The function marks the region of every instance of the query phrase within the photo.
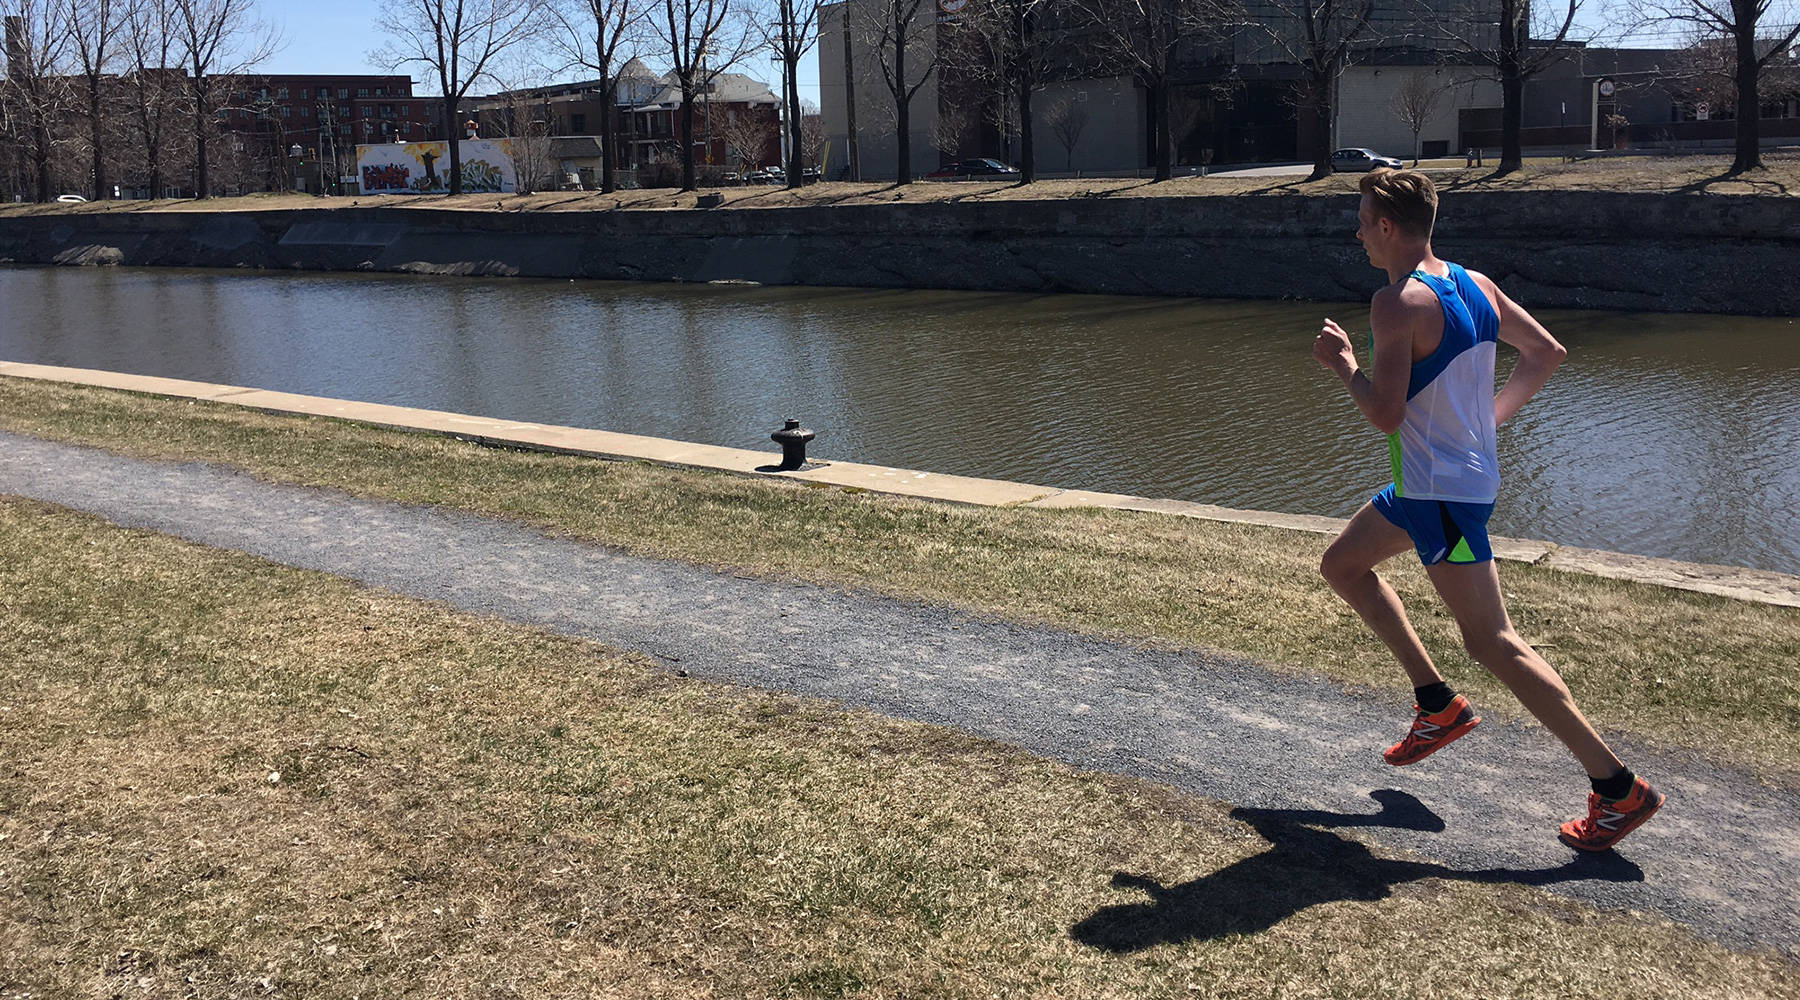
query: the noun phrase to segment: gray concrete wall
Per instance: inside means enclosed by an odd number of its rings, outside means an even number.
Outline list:
[[[1145,166],[1146,157],[1141,146],[1145,130],[1145,103],[1138,88],[1127,76],[1050,84],[1033,98],[1034,132],[1039,173],[1098,172],[1125,172]],[[1054,129],[1052,119],[1059,103],[1065,100],[1076,115],[1086,116],[1071,151]]]
[[[0,260],[22,263],[161,265],[545,276],[654,281],[742,280],[762,283],[1341,301],[1368,297],[1383,281],[1354,241],[1356,199],[1347,195],[914,204],[710,211],[507,213],[401,208],[205,213],[105,213],[0,217]],[[1800,199],[1640,195],[1575,192],[1447,194],[1436,243],[1440,254],[1491,274],[1527,306],[1800,315],[1800,284],[1789,280],[1800,243]]]

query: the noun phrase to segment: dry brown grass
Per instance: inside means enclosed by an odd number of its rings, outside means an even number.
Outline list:
[[[1087,178],[1042,180],[1030,185],[996,181],[924,182],[898,187],[890,183],[823,182],[795,191],[777,187],[729,187],[716,189],[731,209],[965,201],[975,202],[1199,197],[1228,195],[1325,196],[1355,193],[1359,174],[1341,174],[1312,183],[1302,175],[1178,177],[1158,184],[1146,178]],[[1566,190],[1728,195],[1800,196],[1800,153],[1767,154],[1764,169],[1729,177],[1730,156],[1656,156],[1595,159],[1566,164],[1550,159],[1530,159],[1522,170],[1496,177],[1492,167],[1463,168],[1460,160],[1425,162],[1441,188],[1454,191]],[[649,188],[606,195],[595,192],[546,192],[524,195],[314,197],[305,195],[270,195],[192,200],[0,206],[0,216],[68,213],[293,210],[361,206],[545,212],[694,209],[697,193]]]
[[[1397,713],[1405,709],[1404,678],[1379,643],[1318,579],[1315,568],[1327,539],[1299,532],[1124,512],[963,508],[775,481],[484,448],[439,437],[8,378],[0,380],[0,427],[141,456],[226,463],[271,480],[337,488],[368,496],[481,511],[650,555],[871,590],[1135,641],[1209,648],[1245,654],[1272,666],[1394,692]],[[1544,648],[1599,727],[1657,742],[1692,746],[1789,784],[1800,774],[1800,611],[1530,567],[1507,565],[1500,570],[1513,616],[1524,637]],[[1464,654],[1455,627],[1415,563],[1396,558],[1383,569],[1412,609],[1414,624],[1450,679],[1493,713],[1517,719],[1521,712],[1505,689]]]
[[[1407,865],[1331,830],[1231,817],[1224,806],[1132,780],[1082,772],[940,729],[674,676],[636,657],[138,531],[28,501],[0,500],[0,950],[0,997],[1118,997],[1768,997],[1800,995],[1800,969],[1774,956],[1734,954],[1655,920],[1592,910],[1495,876]],[[1170,886],[1181,904],[1153,907],[1138,885]]]

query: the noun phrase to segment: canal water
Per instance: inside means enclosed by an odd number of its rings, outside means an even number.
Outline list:
[[[1387,480],[1386,445],[1309,353],[1321,317],[1366,330],[1366,305],[973,293],[128,269],[0,269],[0,359],[116,370],[612,430],[772,451],[767,435],[788,415],[817,430],[816,457],[1281,511],[1346,516]],[[1499,432],[1504,484],[1493,527],[1497,533],[1674,558],[1800,573],[1800,329],[1795,319],[1547,311],[1541,316],[1572,353],[1544,394]]]

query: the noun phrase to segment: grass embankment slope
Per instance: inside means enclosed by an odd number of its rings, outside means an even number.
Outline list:
[[[1185,176],[1158,183],[1142,178],[1056,178],[1025,185],[995,181],[921,182],[901,187],[888,183],[821,182],[795,191],[768,186],[708,188],[705,193],[721,193],[727,209],[945,202],[983,202],[1192,197],[1235,195],[1284,196],[1329,196],[1355,193],[1359,174],[1341,174],[1311,182],[1302,175],[1227,175]],[[1764,169],[1729,176],[1730,156],[1674,156],[1612,157],[1565,163],[1553,158],[1528,160],[1523,169],[1498,177],[1491,167],[1465,168],[1460,159],[1423,162],[1443,191],[1581,191],[1788,197],[1800,196],[1800,153],[1766,153]],[[645,188],[606,195],[595,192],[545,192],[526,195],[400,196],[315,197],[288,193],[212,199],[0,206],[0,216],[92,212],[160,212],[301,209],[365,206],[544,212],[691,209],[698,193]]]
[[[485,448],[443,437],[0,377],[0,428],[142,456],[227,463],[269,480],[340,489],[367,496],[499,515],[642,554],[687,560],[750,573],[845,585],[1129,640],[1225,650],[1290,670],[1394,692],[1398,711],[1406,708],[1404,681],[1387,652],[1319,579],[1315,570],[1328,538],[1299,532],[1120,511],[963,508],[797,483]],[[1800,773],[1800,611],[1532,567],[1505,565],[1501,575],[1517,628],[1558,666],[1597,725],[1657,742],[1694,747],[1789,782]],[[1519,716],[1511,696],[1462,652],[1459,633],[1415,563],[1395,558],[1383,569],[1413,610],[1414,624],[1453,681],[1494,712]]]

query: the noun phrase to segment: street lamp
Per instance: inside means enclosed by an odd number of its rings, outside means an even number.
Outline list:
[[[303,148],[297,143],[290,146],[289,153],[290,157],[293,161],[294,189],[297,193],[301,187],[300,173]]]

